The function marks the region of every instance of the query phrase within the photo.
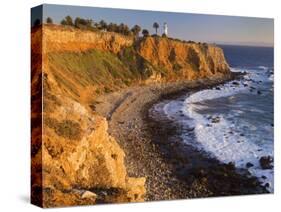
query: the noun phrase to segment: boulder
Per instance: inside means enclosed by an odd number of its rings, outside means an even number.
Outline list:
[[[212,118],[212,123],[219,123],[220,121],[220,117],[216,117]]]
[[[95,198],[96,200],[97,196],[95,193],[89,191],[85,191],[82,195],[81,197],[82,199],[86,199]]]
[[[273,157],[271,156],[262,156],[259,161],[260,165],[262,169],[272,169],[273,167],[273,163],[272,165],[273,161]]]
[[[251,162],[247,162],[246,165],[247,168],[250,168],[254,166]]]

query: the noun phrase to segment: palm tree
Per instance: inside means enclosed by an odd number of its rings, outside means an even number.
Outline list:
[[[156,21],[155,23],[154,21],[153,28],[155,28],[156,32],[156,36],[157,35],[157,31],[159,27],[159,25]]]

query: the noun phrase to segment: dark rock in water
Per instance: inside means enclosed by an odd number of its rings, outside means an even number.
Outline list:
[[[242,132],[240,135],[241,136],[245,136]]]
[[[219,123],[220,121],[220,117],[216,117],[212,118],[212,123]]]
[[[212,119],[212,116],[207,116],[208,121],[209,120]]]
[[[209,124],[206,124],[207,127],[211,127],[213,125]]]
[[[239,82],[233,81],[235,82],[232,82],[233,85],[239,85]]]
[[[269,183],[267,183],[263,186],[268,187],[269,187]]]
[[[244,87],[248,87],[248,84],[245,83],[244,85],[243,83]]]
[[[255,90],[256,88],[252,86],[250,86],[250,89]]]
[[[261,178],[263,179],[267,179],[267,177],[263,175]]]
[[[232,170],[236,169],[235,168],[235,163],[234,162],[230,162],[227,164],[227,168],[231,169]]]
[[[257,91],[257,94],[261,95],[263,93],[261,91]]]
[[[246,162],[246,167],[249,168],[254,166],[252,163],[248,162],[247,164]]]
[[[194,127],[192,128],[188,128],[185,130],[190,131],[194,131],[195,128]]]
[[[271,126],[273,127],[274,125],[272,122]]]
[[[219,87],[214,88],[217,90],[221,90],[221,88]]]
[[[260,163],[261,168],[264,169],[272,169],[273,167],[272,162],[273,164],[273,158],[270,156],[262,156],[259,161]]]

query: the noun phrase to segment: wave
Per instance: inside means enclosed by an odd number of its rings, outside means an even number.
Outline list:
[[[247,113],[263,114],[265,112],[256,107],[250,107],[242,109],[239,105],[235,105],[236,99],[236,95],[249,95],[250,93],[258,96],[257,89],[261,87],[263,83],[272,82],[269,78],[267,73],[260,69],[246,70],[246,75],[240,80],[235,80],[216,87],[212,89],[208,89],[202,90],[180,99],[169,101],[165,101],[154,105],[152,114],[159,120],[162,116],[178,123],[182,126],[182,129],[188,129],[192,128],[196,139],[191,139],[189,134],[182,133],[182,137],[183,141],[208,154],[224,163],[234,162],[237,168],[246,168],[250,164],[248,171],[259,179],[262,184],[268,184],[267,188],[271,193],[273,190],[273,169],[265,170],[261,169],[259,162],[260,157],[265,156],[273,156],[273,144],[265,145],[260,146],[258,142],[261,138],[259,133],[255,133],[260,130],[260,126],[248,123],[241,118]],[[217,99],[225,98],[231,104],[231,111],[223,113],[218,109],[219,105]],[[273,134],[271,126],[263,126],[265,136]],[[215,101],[213,104],[214,110],[208,112],[210,109],[209,101]],[[241,72],[241,69],[232,69],[233,72]],[[207,113],[202,113],[205,109]],[[247,132],[254,132],[253,134]],[[253,90],[256,92],[253,94]]]
[[[264,170],[260,168],[259,158],[263,156],[273,156],[272,148],[262,148],[249,140],[251,139],[243,135],[234,122],[230,122],[229,119],[221,114],[217,114],[210,116],[205,116],[200,114],[195,111],[202,110],[202,106],[199,106],[193,103],[187,103],[183,111],[185,115],[193,119],[193,123],[189,124],[193,127],[197,142],[196,147],[207,152],[212,156],[224,163],[234,162],[237,168],[246,168],[248,162],[254,165],[248,169],[250,173],[258,177],[260,181],[264,184],[268,183],[270,191],[273,191],[273,170]],[[186,141],[187,140],[183,134],[183,140]]]
[[[265,156],[273,156],[273,146],[271,145],[262,147],[254,143],[251,136],[247,137],[241,131],[243,132],[242,128],[253,127],[248,123],[243,124],[243,120],[239,120],[239,128],[235,120],[235,115],[244,112],[237,109],[235,113],[231,113],[213,113],[211,116],[207,114],[202,114],[199,112],[207,108],[208,108],[204,102],[224,97],[233,98],[235,98],[235,94],[249,93],[249,88],[264,80],[271,80],[266,78],[265,75],[255,71],[248,70],[247,73],[242,80],[228,83],[216,88],[203,90],[195,93],[186,98],[182,112],[188,117],[192,119],[192,123],[189,124],[194,128],[194,132],[197,140],[196,147],[207,152],[212,156],[224,163],[234,162],[237,168],[244,168],[250,163],[252,167],[248,169],[251,174],[257,177],[264,184],[268,184],[268,190],[272,192],[273,190],[273,170],[267,170],[261,169],[259,162],[260,157]],[[186,141],[186,138],[183,134],[183,140]],[[244,86],[246,81],[248,83],[246,87]]]
[[[259,69],[268,70],[268,67],[264,66],[258,66]]]
[[[178,123],[184,129],[192,129],[196,139],[191,138],[189,134],[183,131],[181,136],[183,141],[219,160],[224,163],[234,162],[237,168],[246,168],[248,165],[248,171],[253,175],[257,177],[263,185],[268,184],[267,189],[273,193],[273,169],[261,169],[259,159],[263,156],[273,156],[273,130],[271,126],[265,125],[261,127],[260,124],[252,124],[247,122],[243,118],[247,113],[264,114],[264,111],[257,107],[250,107],[240,108],[240,106],[235,104],[237,95],[256,95],[257,98],[263,95],[267,96],[266,91],[267,87],[261,87],[265,84],[272,83],[273,74],[269,75],[271,73],[260,69],[248,69],[242,79],[229,82],[211,89],[202,90],[180,99],[169,101],[165,101],[154,105],[152,114],[159,120],[162,116]],[[222,113],[219,108],[224,106],[219,104],[218,99],[225,98],[227,102],[231,105],[231,110]],[[265,136],[272,135],[272,140],[269,139],[268,144],[258,144],[261,139],[261,133]],[[234,72],[240,72],[243,70],[236,68],[237,69],[230,68]],[[210,113],[210,104],[213,100],[213,109]],[[258,89],[262,89],[263,94],[258,94]],[[262,132],[258,132],[262,129]]]

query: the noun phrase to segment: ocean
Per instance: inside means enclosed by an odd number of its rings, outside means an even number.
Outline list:
[[[223,46],[220,47],[224,50],[225,56],[233,72],[243,72],[247,73],[241,79],[228,82],[222,85],[209,89],[202,90],[191,94],[187,94],[177,99],[161,102],[153,106],[150,110],[151,114],[162,114],[172,121],[177,122],[181,129],[181,135],[182,141],[206,153],[209,157],[213,157],[224,163],[233,162],[238,169],[247,169],[251,175],[256,176],[263,185],[266,185],[269,192],[273,192],[274,185],[273,172],[274,169],[263,169],[260,164],[260,158],[264,156],[269,156],[274,158],[274,122],[273,93],[274,89],[273,78],[274,74],[273,61],[273,48],[267,47],[224,46]],[[192,136],[190,129],[192,129]]]

